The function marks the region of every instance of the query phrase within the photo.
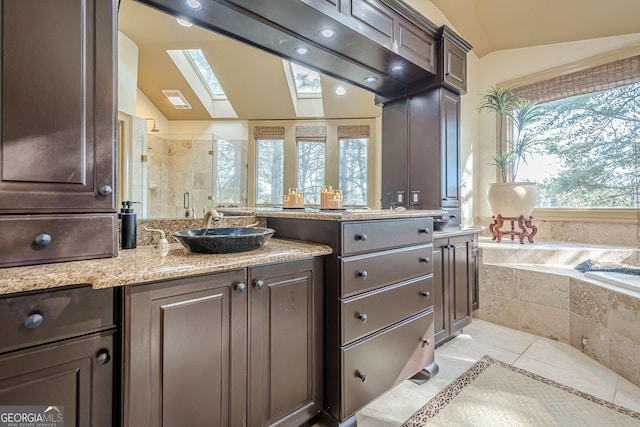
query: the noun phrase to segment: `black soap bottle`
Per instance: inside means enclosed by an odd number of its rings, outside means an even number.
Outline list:
[[[122,249],[131,249],[136,248],[136,236],[137,232],[136,225],[136,215],[132,206],[136,202],[128,201],[122,201],[122,208],[119,215],[121,222],[121,243]]]

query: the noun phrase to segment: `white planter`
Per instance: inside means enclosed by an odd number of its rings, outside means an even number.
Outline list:
[[[516,182],[512,183],[496,183],[490,184],[487,193],[487,200],[494,216],[500,215],[504,218],[517,218],[521,216],[527,217],[530,216],[536,204],[537,193],[536,189],[535,182]]]

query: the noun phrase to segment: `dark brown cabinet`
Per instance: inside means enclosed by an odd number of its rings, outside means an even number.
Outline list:
[[[465,94],[467,90],[467,53],[472,47],[448,27],[444,26],[440,30],[440,54],[442,59],[439,63],[438,73],[436,78],[439,83],[450,90],[458,94]]]
[[[433,348],[433,300],[432,219],[423,217],[364,221],[315,220],[267,217],[268,226],[275,229],[281,238],[290,238],[326,244],[332,247],[333,253],[325,258],[325,382],[325,410],[332,424],[353,425],[356,412],[372,400],[404,380],[425,369],[436,372]]]
[[[473,309],[474,295],[474,289],[477,283],[476,262],[474,249],[477,249],[477,234],[471,234],[452,237],[436,237],[433,250],[434,266],[434,333],[436,345],[451,337],[465,326],[471,323],[471,317]]]
[[[460,179],[461,175],[460,132],[460,100],[459,96],[443,88],[435,88],[404,99],[385,104],[383,111],[382,128],[382,207],[398,206],[420,209],[444,209],[450,212],[452,219],[450,225],[457,225],[460,221]]]
[[[0,406],[40,406],[44,408],[56,405],[66,426],[112,426],[112,415],[114,411],[114,366],[117,362],[113,336],[115,332],[114,318],[113,289],[96,291],[86,287],[61,290],[0,298],[0,315],[4,329],[0,339]]]
[[[3,219],[13,225],[2,224],[17,230],[29,240],[15,249],[21,255],[9,260],[1,259],[0,266],[114,256],[115,231],[114,158],[115,134],[116,0],[67,0],[43,3],[7,0],[2,3],[3,10],[0,24],[2,29],[1,84],[0,193],[0,214],[19,214]],[[47,222],[56,218],[31,216],[28,221],[18,221],[22,214],[56,214],[64,221],[66,231],[80,226],[86,217],[80,213],[107,214],[113,219],[91,216],[100,225],[91,235],[101,243],[95,248],[90,245],[78,245],[62,231],[47,228]]]
[[[269,425],[298,426],[313,418],[322,409],[322,267],[322,260],[310,259],[264,266],[126,287],[124,298],[124,425],[133,427],[190,425],[236,426],[240,425],[265,426]]]

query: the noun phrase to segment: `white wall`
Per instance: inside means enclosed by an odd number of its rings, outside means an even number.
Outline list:
[[[477,67],[470,69],[470,77],[475,80],[473,92],[470,90],[466,100],[474,102],[474,109],[479,103],[479,97],[475,94],[481,94],[492,85],[512,80],[617,50],[640,46],[640,34],[629,35],[596,39],[495,52],[488,55],[477,61]],[[490,217],[491,213],[487,204],[485,195],[488,185],[496,180],[495,167],[491,165],[491,157],[495,153],[496,139],[496,121],[493,115],[475,110],[475,118],[464,117],[464,120],[477,121],[477,143],[469,148],[468,143],[473,143],[473,139],[463,139],[463,152],[474,152],[474,211],[474,216]]]
[[[153,121],[155,120],[156,128],[160,131],[157,133],[164,134],[169,133],[169,122],[165,117],[146,96],[140,89],[136,89],[136,111],[135,115],[142,118],[149,119],[153,119],[147,121],[147,131],[150,131],[153,127]]]
[[[135,115],[136,111],[137,75],[138,69],[138,49],[137,45],[123,34],[118,31],[118,111],[131,115]]]

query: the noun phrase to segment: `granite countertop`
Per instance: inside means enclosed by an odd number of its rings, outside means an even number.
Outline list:
[[[454,226],[448,227],[442,230],[434,230],[434,238],[447,237],[454,237],[462,235],[466,235],[472,233],[479,233],[483,231],[485,227],[479,226]]]
[[[257,217],[271,218],[284,218],[305,219],[331,221],[355,221],[385,219],[414,218],[412,217],[439,217],[447,213],[441,210],[411,210],[397,211],[386,209],[375,210],[357,209],[331,210],[322,210],[313,208],[297,209],[267,208],[260,208],[251,212]]]
[[[151,245],[129,250],[119,250],[119,257],[20,267],[0,268],[0,295],[81,284],[88,284],[97,289],[113,287],[235,269],[251,266],[275,263],[324,255],[332,253],[328,246],[281,239],[271,238],[259,249],[247,252],[211,255],[190,253],[181,245],[177,243],[171,244],[169,253],[163,257],[161,250]]]

